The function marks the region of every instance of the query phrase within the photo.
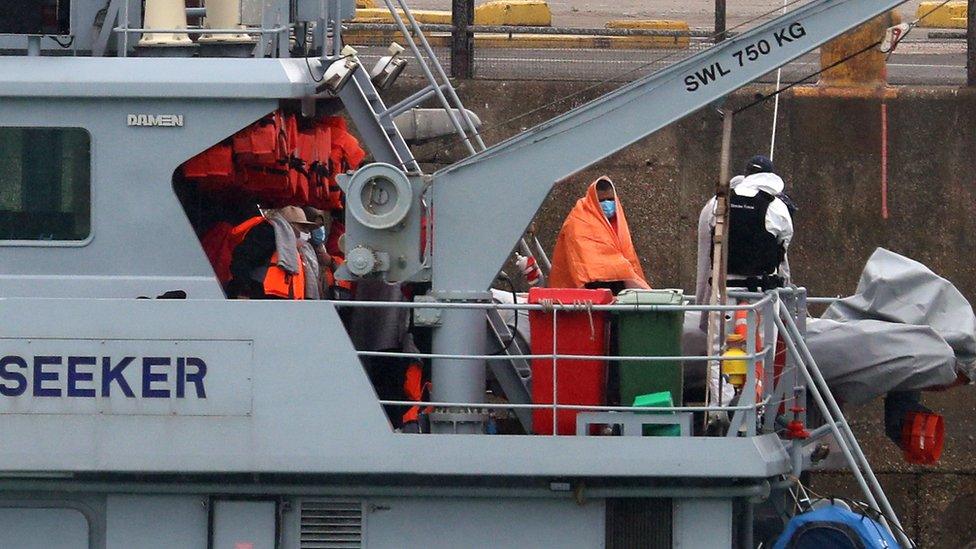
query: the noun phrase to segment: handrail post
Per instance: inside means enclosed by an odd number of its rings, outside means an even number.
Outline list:
[[[726,39],[726,0],[715,0],[714,7],[714,42],[717,43]]]
[[[462,137],[469,154],[474,155],[476,151],[468,134],[461,125],[460,121],[453,111],[452,106],[440,88],[439,83],[424,60],[423,56],[417,43],[411,35],[411,30],[418,29],[416,21],[402,0],[396,0],[402,9],[403,13],[411,24],[411,29],[407,27],[393,3],[394,0],[384,0],[386,5],[409,48],[417,61],[419,67],[428,81],[434,88],[435,93],[458,135]],[[425,46],[428,54],[432,56],[435,68],[440,66],[433,54],[422,32],[418,31],[418,37]],[[466,115],[463,106],[457,107],[462,115]],[[449,93],[453,92],[453,88],[448,86]]]
[[[748,368],[746,374],[746,382],[741,391],[739,401],[740,403],[753,405],[749,412],[745,415],[747,436],[755,436],[756,432],[756,421],[757,421],[755,404],[757,391],[756,386],[758,379],[756,375],[756,366],[759,361],[756,356],[757,352],[757,342],[756,337],[757,321],[756,323],[757,313],[755,309],[749,309],[746,313],[747,327],[746,350],[750,357],[748,361]]]
[[[451,47],[451,76],[455,78],[470,79],[474,74],[474,41],[473,32],[469,29],[474,23],[474,0],[452,0],[452,26],[453,24]]]
[[[785,394],[782,376],[779,380],[775,376],[779,333],[778,335],[774,321],[780,297],[778,293],[774,293],[773,298],[763,306],[763,344],[769,349],[764,360],[764,386],[763,397],[770,399],[770,405],[766,408],[763,420],[763,432],[776,432],[775,419],[779,409],[778,395]]]

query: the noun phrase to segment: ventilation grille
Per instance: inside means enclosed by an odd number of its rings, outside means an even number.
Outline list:
[[[630,498],[607,498],[606,503],[606,549],[627,549],[637,547],[644,549],[670,549],[672,545],[672,503],[670,499]]]
[[[321,500],[303,500],[301,504],[301,522],[300,545],[301,549],[353,549],[362,547],[362,528],[363,514],[361,502],[355,501]]]

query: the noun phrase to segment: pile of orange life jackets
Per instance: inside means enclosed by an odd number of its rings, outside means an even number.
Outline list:
[[[337,174],[357,169],[365,158],[365,153],[354,136],[349,133],[345,120],[337,115],[308,121],[279,110],[268,115],[184,163],[183,168],[184,177],[198,182],[202,190],[214,192],[229,191],[244,192],[263,204],[270,206],[297,205],[309,205],[325,210],[341,208],[341,192],[335,180]]]

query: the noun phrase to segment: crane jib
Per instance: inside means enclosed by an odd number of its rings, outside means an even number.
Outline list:
[[[807,36],[806,30],[802,23],[795,22],[787,26],[771,31],[768,37],[759,38],[736,50],[730,52],[730,58],[715,61],[703,67],[684,77],[685,88],[687,92],[695,92],[713,82],[730,75],[738,69],[758,60],[784,46]]]

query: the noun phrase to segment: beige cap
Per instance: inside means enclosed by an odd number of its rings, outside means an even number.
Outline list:
[[[309,230],[315,229],[318,225],[315,223],[311,222],[307,219],[304,211],[300,208],[296,206],[286,206],[279,209],[278,212],[282,217],[293,225],[300,229]]]

